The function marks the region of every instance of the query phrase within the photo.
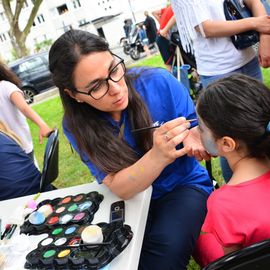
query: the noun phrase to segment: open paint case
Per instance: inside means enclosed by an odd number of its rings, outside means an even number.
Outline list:
[[[83,229],[85,229],[86,225],[71,225],[62,230],[60,229],[61,227],[55,229],[49,233],[48,237],[44,239],[39,243],[37,248],[29,253],[26,257],[25,269],[30,269],[100,269],[109,263],[124,250],[131,240],[133,235],[130,226],[126,225],[121,222],[115,222],[111,223],[99,223],[95,225],[101,228],[103,236],[103,242],[88,245],[83,242],[81,238]]]
[[[26,217],[24,224],[21,227],[21,233],[28,234],[38,234],[47,233],[54,230],[56,228],[62,227],[63,228],[72,225],[90,224],[91,223],[98,208],[103,199],[103,195],[102,195],[95,191],[85,194],[80,194],[73,196],[67,196],[63,198],[56,198],[52,200],[45,200],[39,203],[36,210]]]

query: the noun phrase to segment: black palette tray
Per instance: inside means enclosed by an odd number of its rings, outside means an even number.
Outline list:
[[[85,226],[72,225],[77,227],[73,235],[66,237],[66,241],[62,241],[65,236],[63,234],[56,237],[51,232],[47,238],[42,240],[38,245],[37,249],[30,252],[26,257],[25,269],[42,269],[46,270],[63,269],[85,269],[96,270],[105,266],[123,251],[130,242],[133,236],[130,226],[124,224],[121,222],[105,223],[101,223],[95,224],[101,227],[104,239],[102,244],[107,243],[106,245],[101,245],[87,246],[83,245],[81,238],[80,233]]]
[[[103,201],[103,195],[95,191],[85,194],[72,195],[61,198],[56,198],[52,200],[45,200],[39,203],[36,212],[42,206],[48,204],[52,206],[53,212],[49,216],[45,218],[45,221],[40,224],[35,225],[30,223],[27,216],[24,223],[20,228],[21,233],[32,235],[35,235],[44,233],[48,233],[56,228],[60,226],[65,227],[69,225],[73,225],[90,224],[93,219],[95,214],[99,208],[100,203]]]

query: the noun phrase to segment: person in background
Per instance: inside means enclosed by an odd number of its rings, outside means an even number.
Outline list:
[[[39,171],[36,167],[32,159],[26,154],[22,148],[22,145],[19,138],[2,122],[0,120],[0,183],[1,187],[0,196],[0,200],[5,200],[28,195],[38,193],[40,189],[40,183],[41,175]],[[52,187],[49,185],[46,189],[46,191],[52,190]]]
[[[203,225],[201,234],[197,243],[196,258],[199,263],[204,266],[222,256],[231,252],[270,238],[270,219],[269,212],[270,198],[269,194],[270,184],[270,90],[260,82],[248,76],[235,74],[210,84],[201,94],[197,103],[197,111],[199,118],[199,127],[203,144],[209,153],[226,157],[233,172],[232,176],[228,183],[212,193],[207,202],[207,215]]]
[[[138,27],[138,31],[140,39],[143,45],[143,48],[147,56],[150,56],[151,54],[150,49],[149,51],[148,44],[149,44],[148,39],[146,35],[146,33],[144,29],[144,25],[143,24],[139,24]]]
[[[154,19],[149,15],[148,11],[145,11],[144,14],[146,18],[145,19],[144,23],[143,23],[145,27],[148,40],[150,46],[151,45],[156,43],[157,31],[156,23]]]
[[[127,72],[124,64],[124,60],[111,52],[105,40],[88,32],[77,30],[71,30],[59,37],[52,46],[49,53],[49,67],[56,85],[59,89],[64,110],[63,127],[65,135],[98,182],[105,185],[114,193],[122,199],[127,200],[151,186],[153,190],[139,266],[140,270],[153,269],[158,270],[171,269],[176,270],[185,269],[188,263],[205,216],[206,200],[213,187],[206,170],[198,163],[194,156],[200,159],[209,157],[200,142],[196,121],[189,122],[185,119],[192,119],[196,118],[194,105],[183,85],[176,80],[166,69],[150,68],[134,68]],[[137,130],[146,127],[152,127],[154,123],[159,124],[164,123],[156,129]]]
[[[125,37],[128,38],[131,31],[132,25],[132,20],[130,19],[125,19],[124,22],[124,26],[123,26],[125,34]]]
[[[234,73],[241,73],[262,81],[262,75],[260,67],[270,67],[270,17],[266,15],[266,11],[260,0],[245,0],[244,2],[252,12],[254,17],[232,21],[226,21],[223,8],[224,0],[211,1],[207,0],[171,0],[183,48],[187,51],[194,50],[197,66],[197,70],[200,76],[200,80],[204,88],[211,82]],[[255,50],[251,47],[241,50],[237,50],[233,44],[229,36],[254,29],[260,33],[259,54],[259,59],[257,56]],[[232,173],[225,159],[221,158],[221,164],[224,180],[227,181],[231,178]]]
[[[33,122],[39,127],[39,142],[42,143],[42,139],[48,135],[52,130],[32,108],[27,103],[24,98],[23,91],[19,88],[21,85],[20,81],[17,76],[2,63],[0,63],[0,104],[1,108],[0,113],[0,120],[6,124],[11,128],[13,132],[19,136],[22,143],[22,146],[27,155],[34,160],[34,155],[33,144],[31,135],[30,130],[26,118],[30,119]]]
[[[177,31],[173,11],[171,5],[170,5],[166,7],[152,12],[153,15],[159,23],[160,25],[158,32],[157,31],[158,35],[156,41],[164,63],[166,67],[170,72],[172,68],[173,55],[174,57],[176,47],[170,41],[170,34],[173,28],[176,32]]]

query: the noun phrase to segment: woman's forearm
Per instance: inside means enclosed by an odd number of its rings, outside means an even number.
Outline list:
[[[164,168],[169,164],[163,161],[156,157],[152,149],[151,149],[140,159],[136,163],[129,167],[124,169],[113,175],[109,175],[104,178],[103,183],[114,193],[120,197],[124,199],[128,199],[132,197],[136,194],[144,190],[150,186],[153,182],[160,174]]]

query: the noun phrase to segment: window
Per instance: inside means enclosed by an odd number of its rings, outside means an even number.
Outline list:
[[[3,11],[2,13],[1,11],[0,15],[0,19],[3,21],[5,21],[6,18]]]
[[[43,24],[41,23],[45,22],[44,16],[41,14],[37,16],[32,25],[34,26],[32,27],[34,27],[39,24]]]
[[[79,20],[78,23],[79,26],[82,26],[88,23],[89,22],[85,19],[81,19],[83,20]]]
[[[68,10],[68,9],[66,4],[64,4],[62,5],[57,7],[58,14],[61,15],[69,11]]]
[[[40,24],[44,22],[45,22],[44,16],[42,14],[38,16],[37,15],[37,20],[39,23]]]
[[[45,70],[46,70],[47,67],[44,64],[44,63],[40,57],[36,57],[38,58],[29,59],[27,62],[23,63],[24,65],[23,69],[25,69],[22,71],[28,70],[29,73],[36,73],[41,72]]]
[[[29,5],[27,1],[28,0],[24,0],[23,8],[27,8]]]
[[[5,42],[7,39],[5,33],[1,33],[0,36],[0,40],[1,42]]]
[[[81,5],[80,0],[75,0],[74,2],[73,0],[73,5],[74,9],[81,7]]]

